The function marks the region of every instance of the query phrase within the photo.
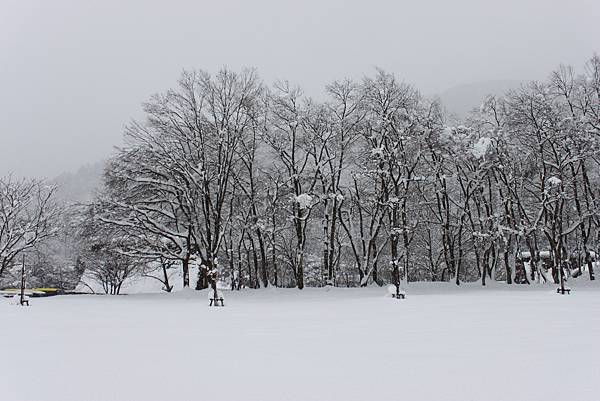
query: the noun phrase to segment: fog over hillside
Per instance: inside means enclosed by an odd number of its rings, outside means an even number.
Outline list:
[[[99,161],[94,163],[85,165],[75,171],[63,173],[49,181],[58,186],[57,193],[57,198],[60,202],[69,203],[86,203],[91,202],[96,191],[101,187],[103,171],[106,161]]]
[[[484,98],[489,95],[503,95],[509,90],[518,88],[523,82],[516,80],[492,80],[488,81],[484,81],[458,85],[450,88],[442,92],[439,97],[448,112],[458,118],[464,118],[475,108],[479,108]]]

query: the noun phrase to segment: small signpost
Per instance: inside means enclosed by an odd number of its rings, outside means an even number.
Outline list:
[[[405,291],[401,289],[401,276],[399,263],[396,259],[389,263],[392,265],[392,276],[393,286],[389,286],[388,290],[392,296],[392,298],[401,299],[405,299],[406,295]]]
[[[212,269],[207,271],[207,277],[213,294],[209,293],[210,305],[208,306],[224,306],[224,299],[221,293],[217,289],[218,274],[216,266]]]
[[[566,287],[565,284],[566,278],[565,280],[564,273],[564,267],[561,263],[559,266],[559,270],[560,286],[561,287],[557,288],[557,293],[564,295],[566,294],[570,294],[570,288]]]

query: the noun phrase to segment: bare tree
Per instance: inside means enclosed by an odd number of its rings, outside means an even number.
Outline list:
[[[316,144],[309,132],[312,123],[307,117],[301,90],[292,86],[287,82],[276,83],[276,90],[270,97],[270,116],[268,130],[263,137],[273,150],[276,160],[274,167],[280,174],[287,190],[287,194],[280,194],[289,196],[289,214],[291,218],[295,241],[294,255],[289,261],[294,274],[296,285],[299,289],[304,288],[305,253],[307,242],[307,231],[313,209],[318,202],[314,195],[314,191],[319,175],[317,165],[311,163],[315,158],[320,159],[323,155],[323,143]]]
[[[31,179],[16,179],[9,177],[0,178],[0,278],[10,268],[20,255],[55,234],[54,221],[58,216],[60,209],[53,201],[53,197],[56,187],[47,185],[42,181]]]

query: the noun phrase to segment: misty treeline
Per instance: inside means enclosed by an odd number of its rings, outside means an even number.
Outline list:
[[[165,290],[170,291],[169,270],[181,268],[184,286],[206,287],[216,271],[220,283],[234,289],[248,287],[361,286],[409,281],[446,281],[463,282],[501,280],[510,283],[557,282],[561,276],[586,273],[593,280],[595,256],[600,246],[600,159],[600,57],[593,56],[580,74],[569,67],[560,67],[544,81],[528,83],[501,96],[489,96],[463,121],[448,116],[439,100],[423,97],[418,90],[381,69],[359,81],[343,80],[327,85],[323,100],[308,99],[299,87],[283,81],[267,87],[252,69],[237,73],[226,68],[213,75],[200,71],[184,71],[176,88],[154,96],[143,106],[146,118],[129,124],[124,133],[125,146],[118,150],[105,169],[104,185],[93,204],[78,210],[78,264],[104,285],[104,291],[117,294],[123,281],[134,275],[149,275],[163,282]],[[191,268],[199,274],[190,278]]]

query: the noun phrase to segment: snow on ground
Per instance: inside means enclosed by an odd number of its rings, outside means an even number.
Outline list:
[[[0,298],[1,335],[0,400],[110,401],[247,400],[344,400],[516,401],[549,400],[600,401],[600,285],[572,286],[572,295],[556,295],[554,286],[514,286],[510,290],[498,284],[483,289],[476,285],[410,284],[406,301],[385,297],[387,288],[345,289],[274,289],[227,292],[225,308],[208,308],[207,293],[189,290],[175,293],[126,295],[115,297],[95,295],[65,296],[32,299],[31,307],[17,307]]]

